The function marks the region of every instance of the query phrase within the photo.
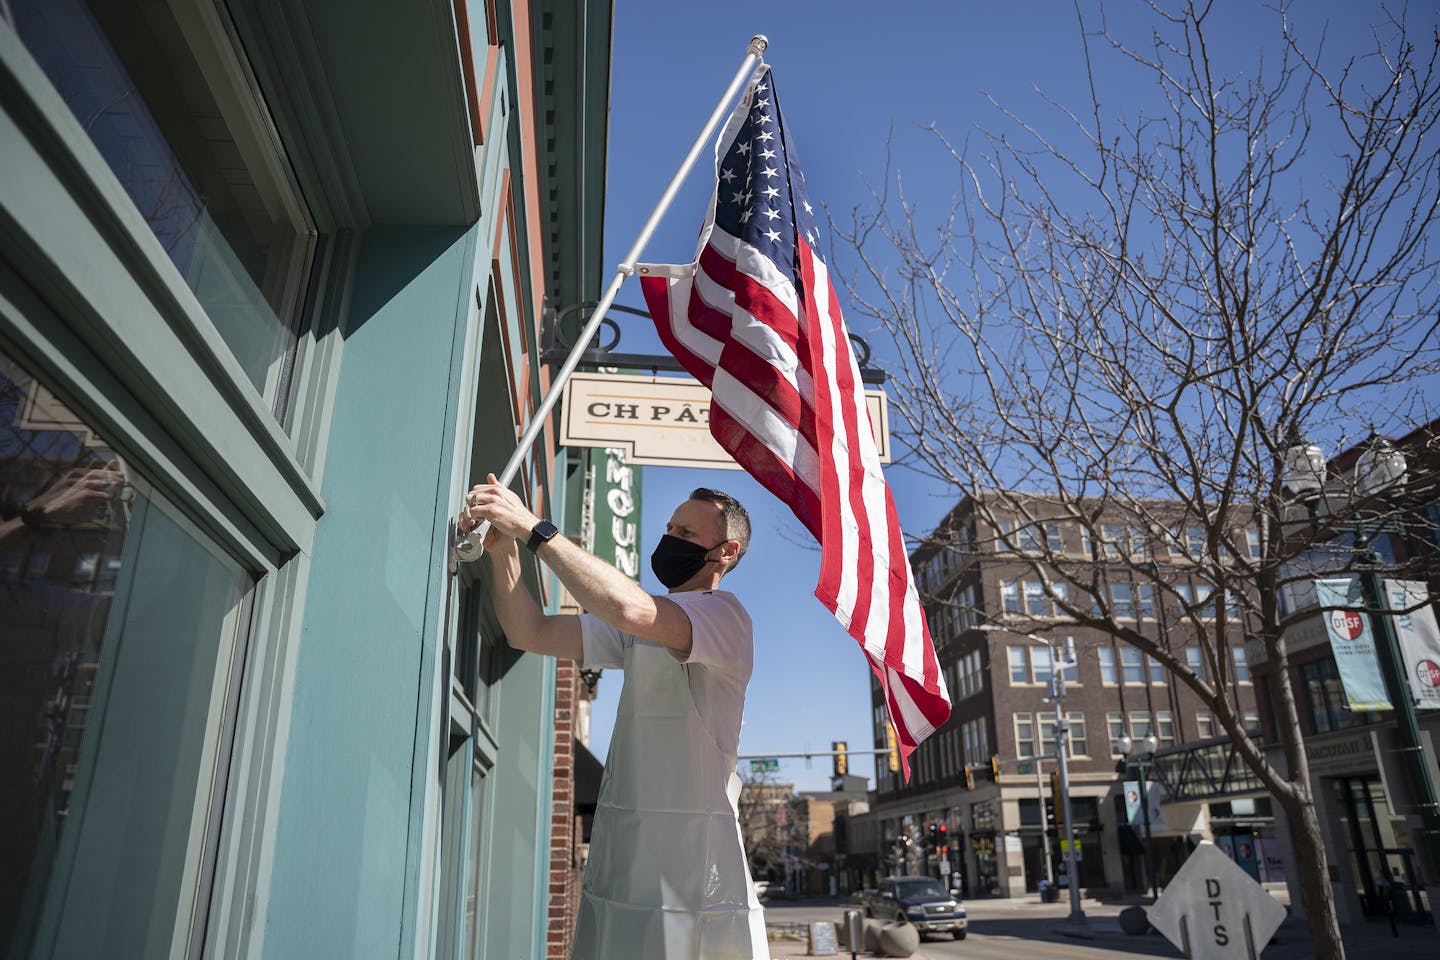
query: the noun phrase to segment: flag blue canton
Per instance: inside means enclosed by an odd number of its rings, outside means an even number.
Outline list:
[[[748,112],[719,166],[714,218],[717,227],[738,238],[772,261],[780,272],[797,285],[797,232],[805,238],[817,260],[821,258],[817,248],[819,233],[793,142],[785,131],[773,87],[773,79],[767,67],[754,87]]]

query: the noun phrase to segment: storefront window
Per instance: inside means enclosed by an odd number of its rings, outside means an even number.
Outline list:
[[[1300,669],[1303,693],[1315,733],[1323,733],[1361,725],[1367,722],[1348,709],[1344,691],[1334,659],[1330,657],[1302,665]]]
[[[230,42],[222,4],[136,0],[8,0],[16,31],[104,158],[252,383],[281,415],[286,409],[298,327],[315,248],[316,230],[289,173],[266,109],[253,93],[248,70]]]
[[[239,677],[235,675],[252,578],[218,550],[101,438],[9,356],[0,351],[0,618],[4,640],[0,652],[0,937],[8,956],[172,956],[186,948],[192,905],[206,900],[205,847],[213,809],[224,789],[225,759]]]

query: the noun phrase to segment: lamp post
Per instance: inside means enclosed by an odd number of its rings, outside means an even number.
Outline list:
[[[1141,810],[1145,852],[1143,860],[1146,877],[1146,885],[1153,899],[1158,899],[1158,879],[1153,857],[1153,847],[1147,790],[1148,776],[1158,744],[1157,738],[1152,734],[1135,741],[1128,734],[1116,739],[1115,749],[1125,759],[1121,762],[1128,766],[1132,763],[1137,768],[1139,801]]]
[[[1384,613],[1383,586],[1379,572],[1380,560],[1374,546],[1374,537],[1383,531],[1383,520],[1336,522],[1327,517],[1324,522],[1335,533],[1348,533],[1355,537],[1352,549],[1371,626],[1384,685],[1396,717],[1396,747],[1413,803],[1422,823],[1422,844],[1429,858],[1427,874],[1431,878],[1440,872],[1440,796],[1427,764],[1407,672],[1390,617]],[[1292,432],[1286,449],[1282,479],[1283,488],[1308,510],[1312,534],[1320,529],[1320,507],[1326,500],[1326,460],[1320,448],[1297,432]],[[1355,492],[1362,502],[1382,497],[1405,482],[1408,468],[1404,454],[1378,434],[1373,434],[1354,468]]]
[[[980,624],[979,629],[989,632],[1003,632],[1024,638],[1051,651],[1051,697],[1055,706],[1055,756],[1058,772],[1064,819],[1062,857],[1066,865],[1070,906],[1069,920],[1076,925],[1085,924],[1085,916],[1080,904],[1078,874],[1068,768],[1069,726],[1063,707],[1065,692],[1064,671],[1076,665],[1073,637],[1066,637],[1064,644],[1056,645],[1045,638],[993,624]],[[1039,799],[1043,817],[1043,794]]]

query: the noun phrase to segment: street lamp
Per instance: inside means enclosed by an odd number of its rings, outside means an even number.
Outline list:
[[[1383,613],[1383,590],[1374,538],[1382,531],[1382,520],[1337,523],[1326,517],[1327,527],[1336,532],[1354,535],[1353,552],[1377,650],[1383,681],[1396,717],[1396,747],[1416,809],[1422,821],[1422,833],[1429,856],[1429,875],[1440,870],[1440,799],[1427,763],[1407,673],[1390,618]],[[1320,529],[1319,507],[1326,489],[1326,464],[1322,450],[1297,432],[1291,433],[1284,459],[1282,486],[1308,509],[1312,534]],[[1406,481],[1408,467],[1404,453],[1378,434],[1373,434],[1354,467],[1355,491],[1361,501],[1383,496]]]
[[[1065,693],[1064,671],[1076,665],[1073,638],[1067,637],[1062,645],[1057,645],[1045,638],[1017,631],[995,624],[981,624],[978,629],[989,632],[1003,632],[1024,638],[1049,650],[1051,655],[1051,697],[1055,706],[1055,756],[1058,772],[1064,819],[1062,855],[1066,865],[1070,905],[1070,922],[1077,924],[1085,924],[1085,916],[1080,904],[1078,872],[1074,833],[1074,820],[1071,803],[1068,764],[1069,725],[1062,706]],[[1043,816],[1043,794],[1039,799]]]
[[[1158,899],[1158,879],[1153,857],[1153,848],[1147,791],[1149,771],[1154,764],[1154,757],[1158,744],[1157,738],[1152,734],[1134,741],[1128,734],[1118,738],[1114,744],[1116,751],[1125,759],[1121,762],[1128,766],[1134,756],[1133,764],[1138,771],[1138,799],[1142,814],[1142,821],[1145,843],[1144,865],[1146,876],[1146,887],[1150,890],[1152,899]]]

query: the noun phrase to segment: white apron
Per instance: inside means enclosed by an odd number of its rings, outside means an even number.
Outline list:
[[[736,815],[740,786],[735,755],[721,750],[701,720],[689,687],[689,672],[705,668],[680,664],[664,647],[628,637],[624,655],[625,680],[599,795],[572,956],[573,960],[765,960],[769,957],[762,913],[748,870]]]

